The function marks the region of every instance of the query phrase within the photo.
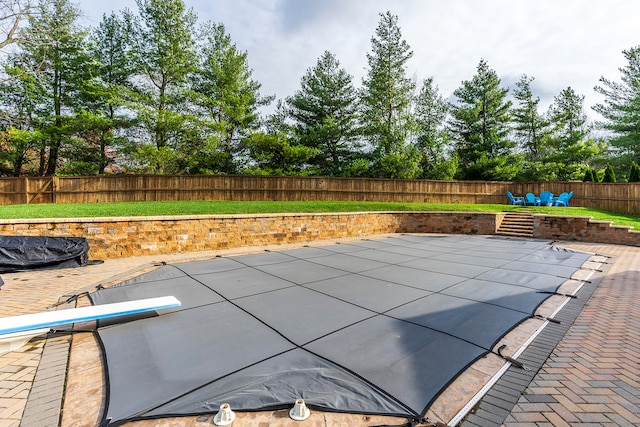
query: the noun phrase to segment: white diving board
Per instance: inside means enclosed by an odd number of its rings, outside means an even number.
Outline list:
[[[16,349],[35,336],[45,333],[53,327],[79,322],[96,320],[142,313],[152,311],[179,307],[182,303],[173,296],[160,297],[136,300],[92,306],[45,312],[0,318],[0,354]]]

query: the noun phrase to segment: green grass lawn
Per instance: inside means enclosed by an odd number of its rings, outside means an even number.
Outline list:
[[[515,212],[519,211],[567,216],[587,216],[599,220],[611,221],[616,225],[631,226],[640,230],[640,216],[617,214],[594,209],[578,207],[525,207],[497,204],[457,204],[423,203],[365,202],[281,202],[269,201],[259,202],[227,201],[188,201],[168,202],[132,202],[110,203],[9,205],[0,207],[0,219],[37,218],[64,218],[99,217],[183,215],[204,214],[246,214],[269,213],[308,213],[331,212],[386,211],[479,212]]]

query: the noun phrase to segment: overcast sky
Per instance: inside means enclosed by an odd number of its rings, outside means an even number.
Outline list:
[[[628,65],[621,51],[640,45],[640,0],[310,0],[190,0],[184,2],[196,12],[199,22],[222,22],[240,50],[247,52],[254,79],[262,84],[261,94],[284,98],[291,95],[300,87],[300,79],[309,67],[313,67],[325,49],[335,54],[343,67],[354,77],[354,84],[359,87],[368,67],[366,56],[371,50],[371,40],[380,19],[379,14],[389,11],[398,16],[402,34],[413,50],[413,57],[408,66],[408,73],[419,81],[432,76],[444,98],[449,98],[462,81],[473,79],[480,59],[485,59],[501,79],[503,86],[512,87],[523,73],[534,77],[532,88],[545,110],[561,90],[570,86],[579,94],[585,96],[585,112],[592,118],[598,118],[589,106],[603,100],[592,90],[601,76],[620,81],[619,68]],[[137,13],[135,0],[113,0],[107,1],[75,0],[83,12],[85,26],[97,26],[104,13],[119,12],[126,7]]]

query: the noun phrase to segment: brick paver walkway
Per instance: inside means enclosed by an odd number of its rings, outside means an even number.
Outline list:
[[[570,244],[572,248],[615,256],[614,263],[572,326],[516,404],[504,423],[504,427],[558,426],[640,426],[640,248],[606,245]]]

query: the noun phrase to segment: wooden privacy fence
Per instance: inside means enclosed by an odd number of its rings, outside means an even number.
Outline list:
[[[640,183],[531,182],[523,183],[476,181],[397,180],[389,179],[341,178],[319,177],[285,177],[238,175],[118,175],[94,177],[34,177],[0,178],[0,204],[124,202],[137,201],[218,200],[259,201],[273,200],[282,201],[373,201],[484,204],[507,204],[506,191],[521,196],[528,192],[539,195],[541,191],[550,191],[557,195],[564,191],[575,191],[570,205],[590,207],[613,212],[638,215],[640,211]]]

